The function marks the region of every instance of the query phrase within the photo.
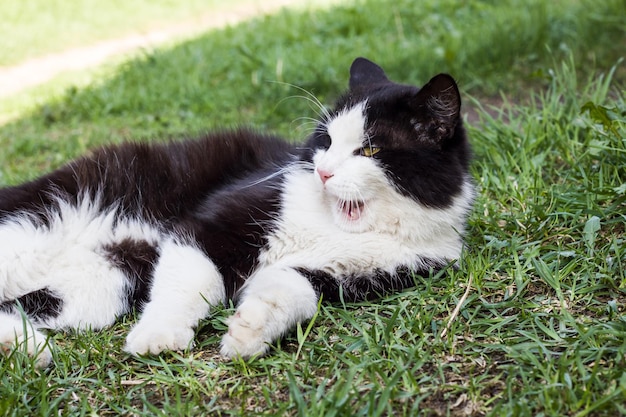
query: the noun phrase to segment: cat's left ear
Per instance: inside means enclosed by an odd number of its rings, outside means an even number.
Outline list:
[[[389,82],[389,81],[383,69],[373,62],[365,58],[359,57],[354,60],[350,69],[350,75],[349,86],[351,90],[361,89],[374,85]]]
[[[434,141],[440,144],[444,140],[452,136],[457,125],[460,119],[461,101],[459,90],[455,81],[449,74],[439,74],[434,77],[416,93],[412,100],[412,106],[414,109],[416,117],[414,127],[421,133],[428,137],[430,141]]]

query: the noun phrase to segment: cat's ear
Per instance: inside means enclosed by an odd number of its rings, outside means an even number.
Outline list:
[[[416,93],[412,101],[416,117],[414,120],[414,127],[419,132],[421,137],[428,138],[429,142],[441,144],[443,140],[452,136],[457,125],[460,119],[461,101],[459,90],[455,81],[449,74],[439,74],[434,77]]]
[[[350,69],[350,77],[349,86],[351,90],[359,89],[373,85],[388,82],[389,81],[383,69],[373,62],[365,58],[359,57],[354,60]]]

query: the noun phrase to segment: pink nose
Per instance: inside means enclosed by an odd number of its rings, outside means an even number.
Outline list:
[[[317,171],[318,174],[323,184],[325,184],[334,174],[331,173],[322,169],[318,168]]]

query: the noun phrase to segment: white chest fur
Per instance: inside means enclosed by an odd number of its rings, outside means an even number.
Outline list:
[[[400,266],[422,267],[424,259],[434,259],[446,262],[459,258],[462,247],[462,235],[465,213],[472,201],[472,188],[469,182],[464,185],[463,192],[448,209],[426,209],[416,202],[399,194],[389,185],[368,208],[367,230],[360,232],[345,231],[337,224],[326,197],[323,185],[318,181],[314,173],[301,169],[295,169],[287,175],[284,187],[281,213],[277,229],[269,236],[267,249],[260,255],[260,267],[275,265],[323,270],[336,275],[364,272],[379,269],[391,272]]]

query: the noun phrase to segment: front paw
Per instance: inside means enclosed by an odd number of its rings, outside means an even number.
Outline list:
[[[192,328],[187,328],[174,325],[168,325],[161,323],[143,323],[140,321],[131,331],[128,335],[126,340],[125,351],[134,355],[154,354],[158,354],[165,350],[183,351],[193,346],[193,342],[194,332]]]
[[[267,307],[264,302],[258,301],[252,302],[248,301],[240,306],[234,315],[228,318],[228,332],[222,337],[220,354],[227,358],[233,358],[237,357],[248,358],[259,355],[265,354],[269,349],[270,340],[265,337],[265,330],[267,323]]]
[[[38,368],[42,369],[48,366],[52,360],[52,353],[46,336],[40,332],[31,328],[25,334],[22,326],[19,322],[15,327],[5,326],[0,326],[0,352],[8,356],[13,350],[25,348],[26,354],[30,357],[35,358],[34,366]]]

